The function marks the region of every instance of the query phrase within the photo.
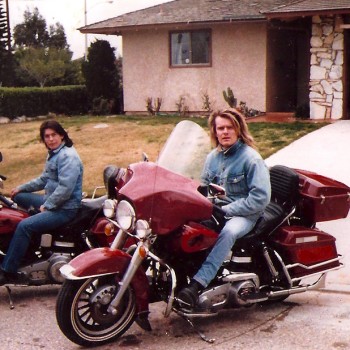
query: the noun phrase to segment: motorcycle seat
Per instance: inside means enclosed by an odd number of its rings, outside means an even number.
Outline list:
[[[92,220],[94,216],[94,214],[99,211],[98,210],[102,209],[103,202],[107,199],[107,195],[103,196],[102,196],[95,199],[86,199],[82,200],[82,205],[78,212],[77,216],[70,222],[68,226],[74,226],[85,220],[86,218],[91,217]]]
[[[93,199],[83,199],[82,201],[82,205],[81,209],[82,211],[89,210],[93,210],[101,208],[104,202],[107,198],[107,195],[106,195]]]
[[[265,209],[262,217],[257,222],[253,230],[243,237],[236,241],[238,243],[257,238],[258,237],[268,235],[275,231],[278,227],[290,217],[294,211],[298,200],[299,192],[299,176],[294,170],[288,167],[280,165],[277,165],[270,168],[271,194],[271,200]]]
[[[279,204],[274,202],[270,202],[266,208],[264,212],[262,217],[258,220],[255,226],[248,234],[236,241],[241,242],[255,238],[262,235],[269,234],[272,232],[285,221],[286,218],[288,218],[290,211],[286,212]]]

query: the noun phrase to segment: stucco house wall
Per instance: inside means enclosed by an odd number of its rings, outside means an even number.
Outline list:
[[[146,98],[162,98],[161,111],[177,111],[176,105],[182,96],[185,104],[191,112],[203,111],[203,95],[207,93],[213,109],[229,107],[222,96],[222,91],[230,87],[239,101],[245,101],[249,107],[262,111],[266,111],[266,50],[267,32],[265,23],[235,23],[220,25],[221,24],[199,27],[194,29],[212,29],[212,65],[208,67],[190,67],[172,68],[169,64],[169,32],[175,28],[151,29],[139,31],[129,30],[123,31],[123,64],[124,108],[126,113],[146,112]],[[180,26],[175,30],[192,30],[189,26]]]

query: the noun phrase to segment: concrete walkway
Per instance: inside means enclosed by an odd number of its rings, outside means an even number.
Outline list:
[[[350,187],[350,121],[338,121],[322,128],[310,133],[269,157],[265,162],[270,166],[278,164],[285,165],[294,168],[309,170],[331,178],[344,183]],[[331,291],[350,292],[350,214],[347,218],[338,220],[325,222],[316,224],[318,228],[336,237],[338,251],[343,257],[343,262],[345,267],[334,272],[329,273],[326,283],[326,288]]]

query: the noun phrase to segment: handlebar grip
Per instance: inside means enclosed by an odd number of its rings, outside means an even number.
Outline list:
[[[0,195],[0,201],[3,202],[6,206],[11,207],[13,207],[11,206],[15,203],[13,201],[9,199],[2,195]]]

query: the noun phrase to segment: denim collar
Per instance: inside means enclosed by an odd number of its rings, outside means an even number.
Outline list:
[[[60,146],[57,148],[53,150],[49,150],[48,153],[48,159],[52,158],[55,154],[56,154],[65,146],[65,142],[62,142]]]
[[[233,154],[239,149],[240,149],[243,144],[244,143],[240,140],[242,139],[238,139],[232,146],[227,149],[222,149],[221,145],[218,145],[218,151],[223,153],[224,155],[228,155]]]

